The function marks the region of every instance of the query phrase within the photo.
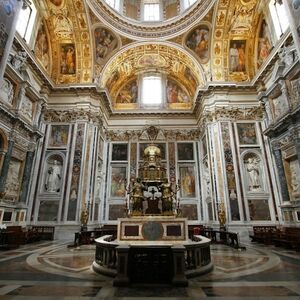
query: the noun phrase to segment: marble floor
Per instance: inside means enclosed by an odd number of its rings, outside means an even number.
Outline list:
[[[149,286],[138,286],[127,288],[117,288],[112,286],[112,279],[94,273],[91,267],[95,251],[93,244],[76,248],[66,247],[72,242],[68,241],[55,241],[29,244],[14,250],[0,251],[0,299],[33,300],[38,299],[42,300],[75,299],[114,299],[118,300],[157,299],[206,299],[211,300],[248,299],[262,300],[277,299],[300,299],[300,253],[289,250],[255,244],[247,244],[244,252],[222,245],[212,245],[212,255],[215,269],[210,273],[190,280],[188,288],[178,288],[166,286],[153,287]]]

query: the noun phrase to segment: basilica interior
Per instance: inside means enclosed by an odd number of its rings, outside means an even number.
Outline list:
[[[300,0],[2,0],[0,4],[0,234],[11,228],[20,228],[24,232],[33,227],[53,229],[53,241],[28,243],[17,248],[0,250],[0,294],[7,299],[99,299],[163,298],[174,299],[300,299],[300,117]],[[144,174],[145,153],[149,146],[158,147],[162,169],[174,199],[167,211],[176,211],[177,217],[186,218],[189,228],[198,227],[235,232],[242,246],[237,249],[219,244],[210,245],[214,267],[211,273],[189,280],[189,287],[129,288],[112,288],[111,279],[95,273],[91,268],[95,252],[93,244],[70,248],[75,233],[117,226],[119,218],[126,218],[131,208],[130,192]],[[249,238],[257,228],[293,229],[292,237],[286,243],[265,245]],[[147,207],[140,207],[139,216],[159,211],[148,200]],[[0,247],[5,246],[4,238],[0,237]]]

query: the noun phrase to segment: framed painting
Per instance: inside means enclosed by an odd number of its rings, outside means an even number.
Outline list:
[[[237,123],[237,127],[238,137],[240,145],[254,145],[258,144],[257,138],[256,129],[255,123]]]
[[[76,55],[75,44],[61,44],[60,47],[60,55],[61,53],[60,66],[61,74],[68,75],[72,75],[76,74]]]
[[[111,197],[118,198],[122,198],[126,196],[126,181],[127,175],[126,177],[127,172],[127,168],[122,166],[112,166],[111,169],[111,189],[110,193]]]
[[[127,161],[128,159],[128,144],[113,144],[112,149],[112,161]]]
[[[229,60],[229,68],[230,72],[246,72],[246,55],[245,51],[246,47],[246,40],[232,40],[230,41]]]
[[[51,131],[49,141],[48,147],[66,147],[68,143],[69,127],[69,125],[52,125],[51,127]]]
[[[178,142],[177,147],[178,160],[183,160],[185,161],[194,160],[194,144],[192,143],[179,143]]]
[[[155,147],[156,145],[161,151],[161,158],[162,160],[166,160],[166,144],[164,143],[155,143]],[[139,159],[142,160],[143,158],[144,150],[151,144],[147,143],[140,143],[139,146]]]
[[[189,165],[191,166],[181,166],[179,167],[180,185],[180,193],[182,198],[194,198],[196,197],[195,178],[195,170],[193,165]]]

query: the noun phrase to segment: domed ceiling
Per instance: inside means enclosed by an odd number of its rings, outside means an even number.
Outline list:
[[[37,3],[43,20],[39,28],[34,49],[38,60],[57,85],[97,84],[106,93],[113,110],[137,110],[141,109],[136,100],[139,78],[149,70],[163,75],[166,81],[165,89],[176,86],[177,92],[181,94],[179,101],[168,101],[163,109],[192,111],[199,89],[210,84],[238,83],[249,84],[266,60],[271,52],[274,41],[270,34],[271,28],[263,12],[266,2],[256,0],[223,0],[215,1],[207,0],[197,1],[190,7],[183,11],[177,8],[178,15],[168,18],[161,22],[147,23],[138,21],[116,11],[103,0],[42,0]],[[231,49],[239,53],[239,60],[233,61],[230,53]],[[268,48],[263,57],[261,49],[267,40]],[[164,2],[180,4],[179,0]],[[133,3],[137,2],[128,0],[124,2]],[[129,91],[134,91],[132,96]]]

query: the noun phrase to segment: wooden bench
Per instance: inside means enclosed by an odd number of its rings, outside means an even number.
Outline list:
[[[298,227],[285,227],[275,233],[277,234],[273,236],[273,241],[276,247],[277,246],[281,246],[291,248],[296,250],[300,250],[300,228]]]
[[[36,225],[29,227],[29,230],[37,236],[39,240],[53,240],[54,238],[55,227],[53,226],[34,226]]]
[[[277,227],[275,226],[253,226],[253,233],[251,234],[249,234],[249,236],[252,240],[252,242],[261,242],[267,245],[270,244],[274,243],[272,242],[274,234],[277,232]]]
[[[3,249],[12,249],[17,248],[21,245],[26,243],[26,230],[21,227],[23,226],[8,226],[5,230],[1,230],[0,237],[0,247]]]

